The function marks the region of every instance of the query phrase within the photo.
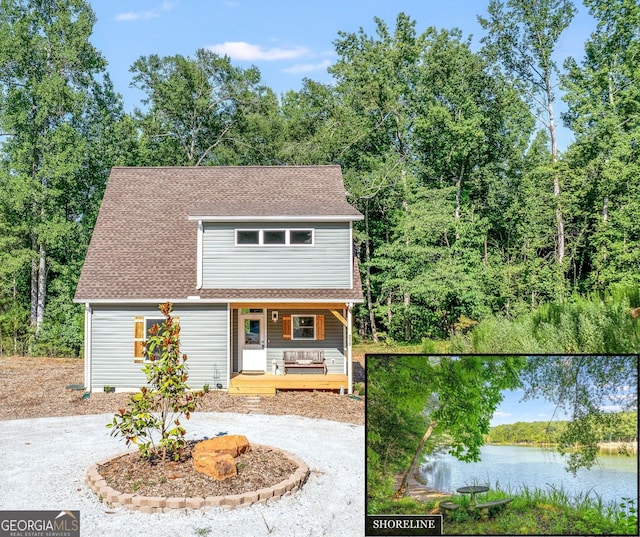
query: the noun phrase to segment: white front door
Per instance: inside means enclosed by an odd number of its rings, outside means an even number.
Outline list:
[[[240,371],[266,371],[266,359],[267,355],[266,342],[266,319],[264,311],[261,313],[239,313],[239,367]]]

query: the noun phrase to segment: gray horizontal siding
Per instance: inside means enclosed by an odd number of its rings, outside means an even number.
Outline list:
[[[278,310],[278,322],[272,322],[271,309],[267,314],[267,334],[268,348],[267,356],[268,372],[271,372],[271,365],[274,358],[277,362],[279,367],[283,368],[283,350],[303,350],[308,349],[323,350],[328,373],[342,374],[346,373],[345,356],[344,327],[336,317],[328,310]],[[282,340],[282,316],[288,314],[303,315],[322,314],[325,318],[325,339],[321,341]]]
[[[91,375],[92,389],[102,389],[104,385],[113,386],[117,389],[136,390],[146,384],[146,378],[141,370],[143,364],[134,362],[134,320],[135,316],[160,317],[157,306],[130,306],[97,306],[93,308],[92,321],[92,360]],[[225,305],[209,305],[205,307],[191,307],[175,306],[173,315],[180,318],[181,334],[181,351],[188,356],[187,364],[189,376],[187,383],[192,389],[199,389],[208,383],[213,389],[218,382],[227,389],[228,337],[227,331],[228,313]]]
[[[350,223],[328,223],[309,225],[297,225],[257,224],[253,226],[248,225],[207,223],[204,227],[203,244],[203,287],[229,289],[235,288],[248,289],[270,288],[274,289],[325,288],[351,288],[352,246],[350,240]],[[249,229],[315,229],[314,246],[235,246],[235,229]]]

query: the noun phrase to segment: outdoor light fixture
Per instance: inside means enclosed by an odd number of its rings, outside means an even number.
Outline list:
[[[278,311],[272,311],[272,320],[273,322],[277,322],[278,320]]]

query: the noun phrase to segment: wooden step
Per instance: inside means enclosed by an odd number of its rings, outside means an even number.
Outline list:
[[[243,396],[252,395],[271,396],[275,396],[276,392],[276,388],[272,385],[248,384],[242,383],[244,384],[230,386],[229,391],[229,395],[238,395]]]

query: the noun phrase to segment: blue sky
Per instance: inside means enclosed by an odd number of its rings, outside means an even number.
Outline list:
[[[486,14],[487,0],[351,0],[347,1],[261,0],[142,0],[130,1],[89,0],[98,20],[95,26],[92,41],[109,62],[108,69],[117,91],[123,95],[126,111],[140,105],[141,93],[129,88],[131,78],[130,67],[140,56],[152,54],[193,56],[198,48],[207,48],[230,57],[234,65],[245,68],[254,65],[260,69],[263,82],[280,95],[289,90],[299,90],[304,77],[326,84],[332,82],[326,68],[337,60],[334,44],[339,31],[356,32],[362,27],[368,35],[375,35],[374,17],[380,17],[393,30],[397,13],[403,12],[415,20],[418,34],[431,26],[449,29],[456,27],[461,29],[465,37],[473,36],[472,44],[477,50],[482,31],[475,17]],[[579,11],[571,26],[563,35],[558,48],[558,64],[569,55],[579,60],[583,57],[583,45],[595,24],[579,1],[575,0]],[[565,147],[571,137],[564,131],[560,138],[560,147]]]
[[[567,418],[563,414],[556,411],[555,405],[543,399],[534,399],[521,402],[524,390],[520,389],[513,391],[507,391],[503,392],[504,398],[495,413],[491,422],[491,426],[519,422],[547,421],[552,420],[561,420]]]

